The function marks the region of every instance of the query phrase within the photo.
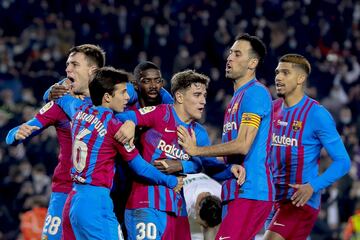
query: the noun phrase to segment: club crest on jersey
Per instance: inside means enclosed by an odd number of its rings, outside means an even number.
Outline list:
[[[44,114],[46,112],[53,106],[54,102],[55,101],[51,101],[49,102],[41,108],[39,112],[41,113],[39,114]]]
[[[140,114],[142,115],[146,114],[155,110],[157,108],[154,106],[149,106],[147,107],[146,107],[139,109]]]
[[[292,129],[295,131],[297,131],[301,129],[302,127],[302,121],[299,121],[295,120],[294,122],[293,120]]]
[[[238,111],[239,105],[238,103],[235,103],[231,111],[231,114],[234,114]]]

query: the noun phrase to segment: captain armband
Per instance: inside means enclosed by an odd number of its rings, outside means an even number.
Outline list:
[[[244,113],[242,114],[241,125],[252,126],[256,128],[260,128],[259,127],[261,120],[260,116],[256,114],[252,113]]]

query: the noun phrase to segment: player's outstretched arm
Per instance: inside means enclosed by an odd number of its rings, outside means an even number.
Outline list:
[[[246,155],[248,152],[256,136],[258,129],[257,127],[241,124],[238,135],[236,139],[225,143],[202,147],[196,146],[196,143],[194,143],[194,137],[189,134],[186,128],[179,126],[177,130],[179,140],[178,141],[181,146],[192,156],[222,156],[238,154]]]
[[[14,128],[9,131],[6,137],[6,143],[9,145],[15,145],[20,143],[28,138],[29,138],[38,134],[38,133],[42,131],[40,130],[43,126],[35,117],[27,122],[20,125]]]
[[[180,160],[170,159],[169,160],[164,158],[165,159],[158,159],[153,162],[153,165],[160,171],[167,174],[172,174],[180,172],[183,170],[182,165]]]
[[[138,154],[135,158],[130,161],[129,160],[129,165],[132,170],[138,175],[145,179],[152,184],[161,185],[163,185],[172,189],[176,187],[180,184],[175,176],[171,175],[166,175],[157,170],[156,168],[147,162]]]
[[[159,159],[154,161],[153,165],[159,170],[164,173],[169,174],[181,173],[186,174],[197,173],[201,171],[202,170],[202,166],[201,161],[199,157],[192,157],[188,160],[184,160],[164,159]]]

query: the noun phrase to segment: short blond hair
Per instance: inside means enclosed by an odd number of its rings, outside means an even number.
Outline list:
[[[293,64],[294,66],[299,68],[303,70],[307,75],[310,75],[311,71],[311,66],[309,62],[304,56],[297,54],[286,54],[279,59],[279,62],[284,62]]]

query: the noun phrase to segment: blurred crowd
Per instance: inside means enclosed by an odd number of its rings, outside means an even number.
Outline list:
[[[344,224],[353,213],[356,202],[360,199],[360,150],[359,146],[360,114],[360,2],[355,0],[240,0],[121,0],[82,0],[78,1],[62,0],[1,0],[0,5],[0,196],[0,239],[21,239],[22,221],[27,211],[40,207],[45,208],[49,197],[52,172],[57,162],[58,145],[55,130],[51,128],[28,142],[17,146],[6,146],[5,139],[8,130],[32,117],[43,103],[42,97],[45,90],[64,76],[67,50],[72,46],[85,43],[99,44],[106,52],[107,64],[132,72],[137,63],[144,60],[150,60],[160,66],[164,78],[168,83],[173,73],[189,68],[208,75],[211,79],[204,122],[214,143],[220,140],[224,110],[232,95],[232,83],[224,80],[225,63],[228,49],[236,34],[247,32],[262,38],[268,48],[268,55],[258,73],[258,78],[274,92],[274,70],[281,55],[288,53],[299,53],[308,58],[313,67],[306,92],[327,107],[332,114],[352,160],[352,171],[326,191],[323,196],[322,209],[311,239],[340,239]],[[321,157],[321,166],[326,167],[331,160],[324,151]]]

